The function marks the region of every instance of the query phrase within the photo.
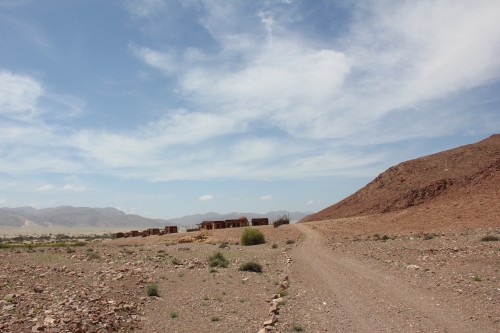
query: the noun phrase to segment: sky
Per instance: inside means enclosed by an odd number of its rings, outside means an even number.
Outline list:
[[[0,0],[0,207],[31,206],[41,208],[65,205],[115,208],[153,218],[170,218],[205,212],[265,212],[277,210],[316,212],[351,194],[391,166],[404,161],[484,139],[500,130],[500,2],[496,0],[390,1],[218,0],[138,0],[112,1],[90,0]]]

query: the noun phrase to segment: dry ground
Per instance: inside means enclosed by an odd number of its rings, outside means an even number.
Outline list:
[[[0,249],[0,300],[0,332],[98,332],[200,332],[257,332],[268,317],[268,301],[278,290],[278,283],[283,275],[289,275],[291,285],[280,307],[280,316],[273,332],[290,332],[302,330],[306,332],[500,332],[500,284],[498,279],[500,267],[500,241],[484,242],[480,238],[487,234],[499,236],[500,226],[497,222],[478,228],[464,227],[450,228],[432,224],[412,232],[413,222],[406,223],[409,229],[389,223],[395,216],[355,218],[278,227],[259,227],[266,236],[267,244],[248,247],[237,245],[242,228],[208,232],[122,239],[95,243],[68,252],[64,249]],[[229,266],[210,271],[207,261],[208,255],[221,251],[229,260]],[[246,261],[256,261],[263,265],[263,274],[238,271],[239,265]],[[160,298],[146,297],[146,287],[157,282]]]

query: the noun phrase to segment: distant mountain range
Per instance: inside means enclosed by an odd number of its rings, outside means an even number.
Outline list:
[[[81,207],[61,206],[52,208],[38,209],[31,207],[9,208],[0,208],[0,226],[8,226],[15,227],[32,226],[36,225],[49,227],[52,226],[75,227],[111,227],[134,226],[151,226],[166,225],[168,221],[159,219],[150,219],[131,214],[127,214],[115,208],[95,208]]]
[[[273,211],[264,214],[250,213],[242,213],[234,212],[225,214],[221,214],[213,212],[202,214],[189,215],[184,217],[176,218],[168,220],[168,223],[175,225],[182,225],[189,226],[194,225],[206,220],[218,220],[235,219],[244,216],[250,220],[253,218],[261,218],[265,217],[269,218],[270,223],[271,222],[284,214],[288,215],[291,221],[298,221],[312,213],[304,212]]]
[[[292,221],[298,221],[310,213],[280,211],[272,212],[266,214],[240,213],[235,212],[226,214],[211,213],[191,215],[183,217],[167,220],[161,219],[151,219],[132,214],[127,214],[115,208],[98,208],[61,206],[52,208],[38,209],[31,207],[9,208],[0,208],[0,226],[18,227],[39,226],[49,227],[53,226],[66,227],[114,227],[118,228],[125,227],[150,227],[171,225],[186,226],[194,225],[205,220],[223,220],[245,216],[249,219],[263,217],[267,217],[272,221],[283,214],[287,214]]]

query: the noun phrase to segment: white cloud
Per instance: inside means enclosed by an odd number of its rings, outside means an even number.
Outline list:
[[[154,46],[129,45],[129,51],[142,62],[164,74],[160,77],[177,88],[175,97],[184,108],[155,110],[158,118],[121,130],[59,127],[50,117],[77,114],[84,104],[76,98],[55,93],[35,77],[0,70],[0,113],[8,122],[0,118],[1,148],[0,171],[13,174],[34,172],[89,173],[163,181],[183,179],[282,179],[339,175],[369,175],[388,159],[383,150],[372,150],[370,144],[397,142],[404,139],[446,135],[467,129],[474,115],[465,113],[466,97],[458,98],[454,105],[438,103],[471,89],[500,79],[500,23],[495,14],[500,11],[498,1],[465,2],[459,1],[421,2],[368,2],[351,8],[354,20],[340,40],[326,35],[304,36],[293,24],[293,20],[266,3],[248,15],[237,2],[201,2],[185,4],[197,9],[192,13],[213,39],[209,48],[174,49],[155,40]],[[171,10],[167,1],[127,1],[128,10],[144,20]],[[475,128],[494,128],[499,120],[492,116],[492,120]]]
[[[210,194],[205,194],[207,195],[203,195],[198,198],[199,201],[209,201],[214,199],[214,196]]]
[[[4,204],[8,201],[6,199],[2,198],[0,198],[0,204]]]
[[[78,192],[84,192],[86,191],[86,187],[82,185],[69,183],[67,184],[66,184],[61,188],[65,191]]]
[[[165,6],[166,2],[163,0],[126,0],[125,4],[130,13],[140,18],[147,18],[152,15],[156,14]]]
[[[39,110],[37,106],[39,98],[44,95],[44,90],[40,83],[27,75],[21,75],[12,73],[8,71],[0,71],[0,114],[2,114],[15,119],[29,119],[39,114]]]
[[[267,201],[272,199],[272,196],[270,195],[264,195],[260,197],[260,200]]]
[[[156,51],[146,47],[141,47],[130,44],[129,47],[133,54],[150,66],[159,70],[168,75],[173,74],[176,68],[176,64],[175,59],[173,55],[168,53]]]
[[[39,186],[37,189],[37,191],[43,192],[47,192],[52,190],[54,189],[54,185],[50,184],[46,184]]]

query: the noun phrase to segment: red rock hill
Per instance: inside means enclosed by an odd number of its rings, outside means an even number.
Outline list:
[[[487,201],[500,206],[500,135],[496,134],[477,143],[464,146],[404,162],[390,168],[360,190],[334,205],[302,219],[307,222],[385,213],[399,211],[416,206],[426,206],[438,202],[441,206],[449,204],[466,208],[467,204],[461,205],[470,201],[487,199]]]

